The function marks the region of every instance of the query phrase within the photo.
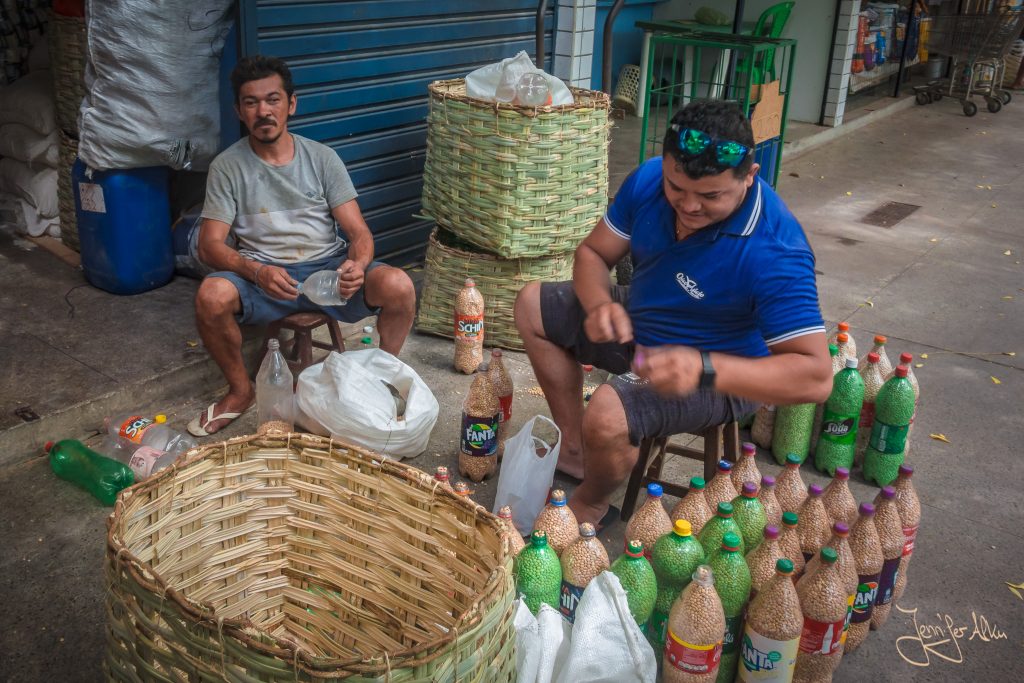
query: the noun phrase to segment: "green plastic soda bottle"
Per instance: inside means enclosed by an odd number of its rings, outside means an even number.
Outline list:
[[[730,683],[734,680],[739,659],[744,611],[750,595],[752,581],[749,568],[740,549],[741,541],[739,536],[731,532],[724,535],[721,546],[709,558],[708,563],[711,567],[715,578],[715,588],[721,600],[725,617],[725,628],[722,644],[722,652],[716,683]]]
[[[734,512],[734,519],[740,530],[745,551],[749,552],[756,548],[762,541],[764,529],[767,523],[765,510],[761,502],[758,498],[758,488],[756,484],[748,481],[743,484],[740,495],[732,501]]]
[[[542,603],[546,603],[555,610],[559,610],[562,578],[561,566],[559,558],[555,551],[548,545],[546,532],[536,529],[531,536],[530,544],[526,545],[514,559],[514,571],[517,593],[521,594],[525,603],[532,613],[536,615]]]
[[[735,533],[740,539],[740,553],[745,555],[742,533],[733,516],[735,510],[731,502],[720,502],[717,507],[716,515],[709,520],[701,531],[698,537],[706,555],[709,556],[719,548],[726,533]]]
[[[644,556],[643,543],[637,540],[627,540],[624,553],[611,564],[610,571],[617,576],[626,594],[631,614],[643,632],[653,611],[657,596],[657,579],[651,564]]]
[[[68,439],[56,443],[50,442],[46,444],[50,465],[56,476],[76,484],[93,495],[105,505],[109,506],[115,503],[118,493],[134,483],[134,474],[128,466],[120,462],[103,456],[76,440]]]
[[[664,535],[656,542],[651,552],[651,560],[657,581],[657,595],[654,608],[647,629],[648,638],[657,653],[664,649],[668,619],[672,606],[679,595],[689,582],[697,567],[705,562],[705,553],[702,545],[692,534],[691,523],[683,518],[674,522],[673,531]]]
[[[875,482],[878,486],[883,487],[888,485],[897,478],[899,468],[903,463],[909,425],[915,409],[915,395],[913,387],[907,378],[907,366],[897,366],[893,377],[884,384],[876,399],[875,416],[868,447],[865,453],[863,472],[866,480]]]
[[[864,381],[857,369],[858,362],[856,358],[847,358],[845,369],[833,377],[833,389],[825,404],[817,448],[814,459],[815,468],[834,477],[837,466],[849,469],[853,466],[856,445],[856,434],[865,392]]]
[[[815,454],[820,434],[824,407],[825,403],[816,404],[815,413],[812,428],[812,435],[809,452],[811,456]],[[832,375],[834,377],[845,368],[845,358],[838,355],[838,346],[834,343],[829,343],[828,348],[832,365]]]

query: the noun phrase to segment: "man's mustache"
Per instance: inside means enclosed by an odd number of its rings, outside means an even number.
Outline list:
[[[259,119],[254,126],[258,127],[264,125],[274,125],[274,120],[267,118],[265,119]]]

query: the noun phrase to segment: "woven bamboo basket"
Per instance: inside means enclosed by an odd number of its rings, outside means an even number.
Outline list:
[[[535,281],[558,281],[572,279],[573,253],[559,253],[540,258],[502,259],[490,254],[477,253],[448,233],[436,229],[430,238],[425,258],[424,282],[420,298],[417,326],[418,331],[454,338],[453,304],[467,277],[473,278],[485,301],[485,345],[522,351],[523,345],[514,324],[513,309],[516,296],[525,284]]]
[[[424,213],[465,241],[504,258],[537,257],[573,251],[604,213],[608,198],[609,97],[602,92],[571,88],[575,104],[535,108],[488,102],[467,97],[464,79],[435,81],[429,86],[430,100],[422,205]]]
[[[85,18],[66,16],[52,12],[49,31],[49,50],[54,83],[54,90],[57,122],[60,129],[74,136],[78,135],[78,116],[81,102],[85,94],[84,76],[86,59],[86,25]]]
[[[78,232],[72,181],[71,177],[73,165],[77,157],[78,141],[64,132],[60,131],[59,161],[58,176],[58,201],[61,235],[61,239],[64,244],[76,251],[80,251],[80,242]]]
[[[288,683],[345,679],[351,683],[375,681],[511,681],[515,678],[512,561],[496,518],[480,506],[436,487],[429,476],[411,467],[321,436],[277,433],[261,436],[244,436],[190,452],[187,460],[122,493],[108,522],[107,567],[108,648],[103,665],[107,680],[215,681]]]

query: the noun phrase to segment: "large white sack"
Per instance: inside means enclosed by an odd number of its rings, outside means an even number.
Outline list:
[[[165,165],[178,169],[205,170],[218,151],[220,131],[219,65],[226,35],[232,23],[232,0],[88,0],[87,11],[88,58],[85,73],[86,92],[79,113],[80,143],[78,153],[83,162],[94,169],[131,168]]]

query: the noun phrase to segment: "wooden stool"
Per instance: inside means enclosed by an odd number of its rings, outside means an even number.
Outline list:
[[[282,329],[292,330],[293,334],[289,339],[281,341],[280,348],[297,383],[299,374],[313,363],[313,347],[330,351],[345,352],[345,346],[338,321],[325,314],[317,312],[300,312],[291,314],[268,325],[266,329],[263,342],[257,351],[253,366],[253,374],[257,373],[266,351],[269,340],[278,337]],[[321,342],[314,339],[312,332],[325,324],[328,328],[332,343]]]
[[[639,450],[639,455],[628,482],[621,512],[621,521],[628,521],[634,511],[639,491],[649,483],[660,483],[665,493],[679,497],[684,496],[689,489],[688,486],[665,481],[660,478],[667,455],[678,455],[704,461],[704,480],[709,481],[715,475],[718,461],[724,459],[734,462],[738,460],[740,447],[738,427],[738,422],[734,421],[723,425],[712,427],[698,434],[703,437],[704,443],[703,449],[668,445],[668,437],[642,440]]]

